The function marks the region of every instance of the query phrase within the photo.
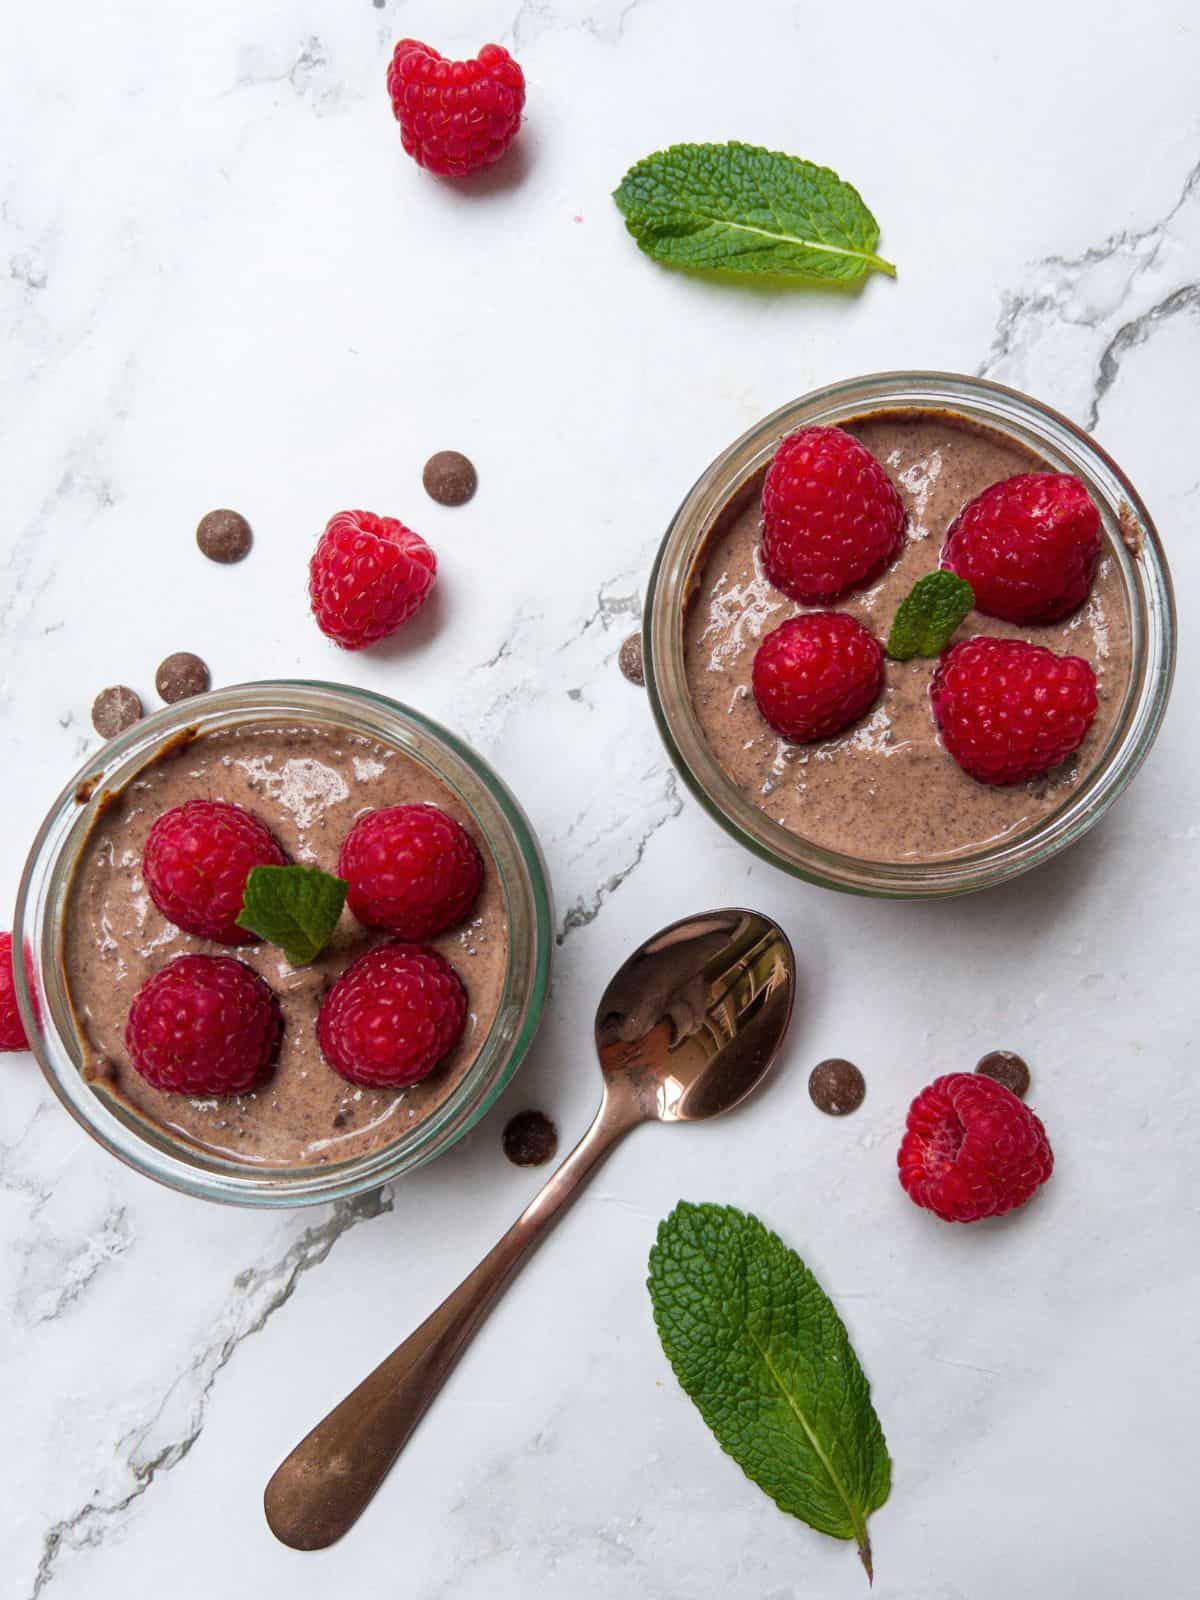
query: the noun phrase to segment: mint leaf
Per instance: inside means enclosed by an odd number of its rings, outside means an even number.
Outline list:
[[[937,570],[918,580],[897,611],[886,645],[886,654],[894,660],[905,661],[915,656],[936,657],[944,650],[951,637],[974,605],[974,593],[970,583],[947,570]]]
[[[869,1577],[873,1575],[866,1517],[889,1498],[891,1464],[867,1383],[836,1310],[800,1258],[754,1217],[729,1207],[681,1202],[660,1226],[650,1257],[649,1292],[662,1345],[679,1381],[726,1452],[784,1510],[832,1537],[855,1540]]]
[[[244,894],[243,907],[236,920],[238,925],[281,947],[291,965],[300,967],[312,961],[327,944],[340,917],[348,889],[345,881],[317,869],[291,865],[254,867],[250,872]]]
[[[679,144],[650,156],[631,167],[613,196],[638,247],[663,265],[728,274],[768,274],[790,276],[814,282],[857,283],[872,269],[894,277],[897,269],[875,253],[880,227],[856,190],[827,168],[787,155],[738,142],[723,144]]]

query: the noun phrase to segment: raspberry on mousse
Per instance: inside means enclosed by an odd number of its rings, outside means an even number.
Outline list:
[[[347,902],[354,916],[364,925],[387,930],[407,940],[426,940],[465,919],[479,895],[484,871],[481,853],[463,826],[439,807],[426,803],[410,803],[368,813],[355,823],[341,849],[337,873],[348,883]]]
[[[399,1088],[427,1077],[461,1038],[467,1015],[467,994],[454,968],[432,947],[394,942],[377,947],[356,959],[325,996],[317,1021],[317,1040],[328,1064],[346,1080],[368,1088]]]
[[[1087,661],[1021,641],[978,636],[953,645],[941,658],[930,685],[930,705],[945,748],[961,768],[980,782],[996,785],[1015,785],[1049,770],[1074,753],[1085,740],[1098,707],[1096,674]]]
[[[789,618],[764,638],[753,659],[752,688],[758,708],[769,725],[785,739],[806,744],[836,735],[868,710],[878,698],[884,685],[884,652],[875,637],[850,614],[823,610]]]
[[[230,946],[254,943],[258,936],[236,925],[249,875],[255,866],[280,866],[286,864],[284,852],[269,829],[246,809],[225,801],[200,799],[186,801],[157,817],[143,850],[142,874],[152,901],[166,919],[189,934]]]
[[[977,610],[1016,624],[1045,624],[1068,616],[1087,600],[1103,550],[1100,514],[1080,479],[1068,474],[1043,472],[1022,474],[992,484],[963,508],[948,530],[940,564],[972,584]]]
[[[883,466],[855,436],[837,427],[816,426],[799,429],[783,439],[774,456],[763,483],[761,556],[769,582],[793,599],[806,604],[827,604],[873,581],[899,553],[907,516],[902,501]]]
[[[193,1097],[219,1097],[244,1093],[262,1079],[277,1056],[283,1024],[277,999],[264,980],[235,957],[199,955],[179,956],[148,978],[134,997],[126,1025],[125,1042],[132,1065],[156,1089]]]

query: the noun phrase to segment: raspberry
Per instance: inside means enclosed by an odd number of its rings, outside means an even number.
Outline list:
[[[432,804],[413,803],[371,812],[356,821],[341,850],[337,872],[348,884],[347,902],[356,918],[367,926],[384,928],[408,940],[428,940],[464,918],[479,895],[484,870],[481,855],[469,833],[454,819]]]
[[[250,871],[257,866],[286,864],[285,854],[267,827],[242,807],[221,801],[193,799],[161,815],[152,827],[143,852],[142,873],[152,901],[165,918],[186,932],[227,945],[256,943],[256,935],[236,925]]]
[[[947,751],[962,768],[979,781],[995,785],[1017,784],[1053,767],[1077,750],[1089,730],[1097,709],[1096,677],[1090,665],[1079,657],[1058,655],[1046,648],[1019,641],[977,636],[952,646],[942,657],[930,685],[931,707]]]
[[[426,169],[445,176],[462,176],[495,162],[505,153],[518,132],[525,99],[525,80],[520,66],[503,47],[486,44],[474,60],[451,61],[420,41],[405,39],[397,43],[387,74],[387,85],[405,151]]]
[[[1054,1158],[1041,1120],[1008,1089],[992,1079],[966,1072],[939,1077],[912,1101],[898,1155],[899,1180],[912,1200],[947,1221],[968,1222],[1005,1213],[1024,1204],[1051,1175]]]
[[[467,997],[459,976],[437,951],[425,946],[395,943],[379,946],[356,959],[324,998],[317,1022],[317,1040],[327,1061],[343,1078],[366,1087],[404,1087],[425,1078],[458,1041],[466,1019]]]
[[[327,524],[310,563],[310,598],[312,610],[321,631],[345,649],[356,650],[385,638],[413,616],[431,592],[437,573],[436,555],[422,538],[397,520],[362,511],[339,512]]]
[[[124,1038],[133,1066],[154,1088],[195,1097],[224,1096],[246,1092],[266,1073],[277,1055],[283,1023],[278,1003],[267,983],[242,962],[230,956],[186,955],[176,958],[146,980],[132,1000]]]
[[[1019,475],[991,485],[961,511],[948,532],[940,563],[972,584],[977,610],[1018,624],[1045,623],[1063,618],[1080,606],[1089,593],[1100,558],[1102,542],[1100,515],[1081,481],[1069,474],[1036,473]]]
[[[828,603],[874,579],[899,551],[905,522],[904,505],[883,467],[857,439],[837,427],[816,426],[798,430],[781,441],[767,473],[762,490],[762,558],[769,581],[796,601],[808,604]]]
[[[885,682],[883,648],[864,626],[847,614],[823,610],[793,617],[768,634],[757,648],[752,669],[752,688],[760,712],[773,729],[787,739],[805,744],[836,734],[864,713],[877,699]]]
[[[0,1051],[27,1051],[29,1046],[17,1004],[15,988],[15,975],[12,938],[10,933],[4,931],[0,936]]]

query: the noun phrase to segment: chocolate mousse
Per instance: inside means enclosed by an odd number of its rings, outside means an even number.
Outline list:
[[[67,904],[64,958],[70,997],[85,1052],[84,1072],[97,1089],[136,1117],[212,1157],[277,1168],[341,1162],[387,1146],[444,1103],[475,1062],[499,1010],[507,970],[508,932],[502,884],[479,830],[470,814],[447,786],[415,758],[380,741],[319,726],[249,724],[183,741],[153,761],[99,812],[76,866]],[[349,1083],[326,1063],[314,1027],[322,997],[353,959],[388,937],[362,926],[345,910],[329,945],[311,965],[293,968],[278,947],[262,942],[232,949],[190,936],[166,921],[148,896],[141,874],[142,851],[154,820],[173,807],[195,798],[219,799],[242,806],[267,824],[292,862],[336,873],[339,851],[355,820],[365,812],[410,802],[433,803],[462,823],[485,859],[484,886],[466,922],[429,941],[456,970],[468,993],[468,1015],[462,1038],[426,1079],[403,1089],[368,1089]],[[175,957],[187,953],[234,955],[262,976],[279,999],[284,1026],[278,1063],[260,1089],[223,1099],[191,1099],[153,1089],[130,1065],[123,1037],[130,1004],[143,982]]]
[[[686,671],[693,706],[708,743],[732,781],[775,822],[820,846],[855,858],[885,862],[928,861],[966,855],[1021,834],[1058,807],[1094,765],[1120,712],[1130,675],[1130,618],[1115,553],[1107,544],[1089,597],[1079,611],[1053,624],[1017,626],[972,610],[956,635],[1021,639],[1087,660],[1097,675],[1098,712],[1077,754],[1039,778],[1011,787],[993,787],[968,776],[943,749],[932,719],[928,692],[936,660],[887,661],[884,693],[869,712],[843,733],[814,744],[789,743],[767,726],[751,692],[751,669],[759,641],[786,619],[806,611],[768,582],[759,556],[761,475],[722,513],[702,552],[685,628]],[[901,551],[876,582],[835,602],[884,642],[897,610],[918,579],[936,569],[947,530],[964,505],[989,485],[1017,474],[1054,469],[1017,442],[951,412],[913,411],[880,412],[842,423],[884,466],[903,499],[908,519]]]

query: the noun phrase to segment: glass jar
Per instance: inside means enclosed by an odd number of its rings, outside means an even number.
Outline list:
[[[33,1053],[62,1103],[99,1143],[133,1168],[184,1193],[237,1204],[282,1207],[332,1201],[376,1188],[438,1155],[466,1133],[496,1101],[531,1045],[545,1004],[553,943],[553,913],[543,862],[529,822],[505,784],[485,762],[451,733],[409,707],[367,691],[317,682],[281,681],[246,684],[190,698],[148,717],[103,747],[68,783],[42,824],[24,869],[17,906],[13,948],[25,950],[25,962],[14,962],[19,1003]],[[105,794],[120,789],[181,736],[251,725],[324,726],[342,734],[367,737],[405,752],[450,789],[473,818],[501,878],[508,923],[508,965],[497,1015],[476,1059],[446,1100],[387,1146],[337,1163],[270,1169],[200,1150],[128,1112],[81,1073],[85,1053],[69,999],[64,963],[64,922],[71,879]]]
[[[1171,582],[1162,545],[1146,508],[1123,472],[1093,439],[1060,414],[1019,392],[980,378],[941,373],[899,372],[856,378],[814,392],[773,413],[737,440],[708,467],[686,497],[662,541],[648,587],[643,639],[646,679],[653,712],[670,757],[700,803],[740,843],[780,868],[807,881],[844,891],[894,898],[931,898],[966,893],[998,884],[1052,858],[1094,826],[1138,770],[1156,737],[1169,697],[1174,667],[1176,626]],[[1111,732],[1092,769],[1056,809],[1023,831],[965,854],[931,861],[880,862],[831,851],[785,828],[764,813],[726,774],[705,738],[688,692],[684,646],[684,618],[703,565],[708,535],[725,509],[738,500],[765,469],[782,438],[801,426],[830,425],[896,410],[957,414],[1009,438],[1041,457],[1051,469],[1077,475],[1101,511],[1107,546],[1119,570],[1130,616],[1132,660],[1127,691]]]

